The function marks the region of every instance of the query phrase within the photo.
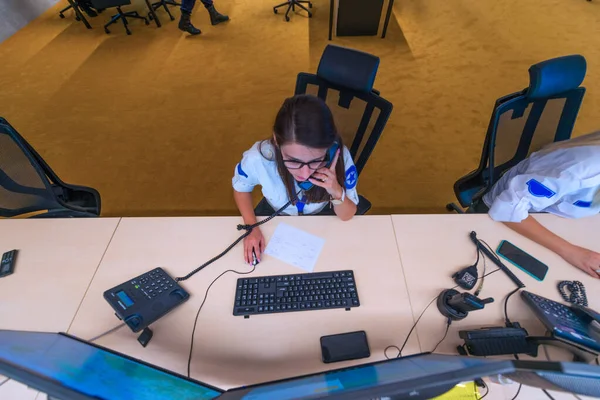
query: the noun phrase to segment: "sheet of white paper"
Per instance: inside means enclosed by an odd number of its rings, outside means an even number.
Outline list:
[[[325,240],[284,223],[280,223],[277,227],[266,248],[265,253],[287,263],[300,268],[308,272],[313,272],[317,260],[323,247]]]

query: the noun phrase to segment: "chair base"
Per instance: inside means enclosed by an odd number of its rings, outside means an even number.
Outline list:
[[[161,0],[151,4],[152,10],[156,11],[158,8],[163,7],[171,20],[172,21],[176,20],[175,19],[175,18],[171,13],[168,7],[169,6],[176,6],[180,7],[182,3],[179,3],[173,0]],[[150,14],[149,17],[152,21],[152,14]]]
[[[285,19],[288,23],[290,20],[289,15],[290,11],[296,11],[296,6],[308,13],[308,17],[312,19],[312,14],[307,8],[302,5],[307,3],[308,8],[312,8],[312,2],[305,0],[288,0],[286,2],[276,6],[273,9],[274,13],[277,14],[279,8],[287,6],[287,9],[285,15]]]
[[[109,26],[120,21],[122,22],[128,35],[132,34],[128,27],[129,23],[127,19],[129,18],[140,19],[144,20],[145,24],[149,26],[149,22],[147,18],[139,15],[138,11],[123,12],[120,7],[116,7],[118,13],[111,18],[111,19],[104,27],[105,32],[108,34],[111,32],[108,29]]]

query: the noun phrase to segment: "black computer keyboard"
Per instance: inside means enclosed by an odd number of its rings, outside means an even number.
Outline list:
[[[328,272],[259,277],[255,278],[238,278],[235,296],[233,313],[235,316],[312,310],[342,308],[347,309],[360,306],[360,304],[353,271],[335,271]]]

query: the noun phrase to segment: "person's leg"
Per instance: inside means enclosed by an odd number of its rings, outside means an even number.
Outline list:
[[[201,0],[205,7],[208,11],[210,16],[211,22],[212,25],[216,25],[222,22],[228,21],[229,19],[230,18],[226,15],[222,15],[215,9],[214,5],[213,0]]]
[[[198,29],[192,25],[191,20],[190,21],[192,11],[195,5],[196,0],[183,0],[180,8],[181,12],[181,16],[178,27],[181,31],[187,32],[191,35],[197,35],[201,33],[200,29]]]

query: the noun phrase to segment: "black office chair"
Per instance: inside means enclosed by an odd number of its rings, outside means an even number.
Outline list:
[[[392,104],[380,96],[378,91],[373,88],[379,64],[379,58],[370,54],[355,50],[334,45],[328,45],[323,52],[316,74],[299,73],[296,84],[295,95],[309,93],[310,89],[314,89],[317,96],[326,101],[330,92],[338,93],[337,105],[340,109],[335,109],[330,105],[334,114],[338,111],[346,113],[352,109],[359,118],[350,118],[351,116],[336,119],[336,125],[343,139],[351,145],[349,149],[355,164],[359,177],[382,134],[393,108]],[[275,212],[264,197],[255,209],[256,215],[265,216]],[[363,215],[370,210],[371,204],[365,197],[359,196],[357,215]],[[317,215],[330,215],[334,212],[329,206]],[[352,124],[355,119],[358,124]]]
[[[103,9],[94,10],[90,8],[84,3],[82,3],[78,0],[70,0],[68,6],[59,11],[59,17],[64,20],[65,16],[64,13],[72,8],[75,14],[75,19],[82,22],[86,27],[88,29],[93,29],[89,23],[83,14],[84,9],[88,14],[93,13],[102,13]],[[90,15],[92,17],[96,15]]]
[[[132,34],[129,28],[129,18],[140,19],[144,21],[146,25],[149,25],[149,21],[146,17],[142,16],[136,11],[122,12],[121,6],[127,5],[131,5],[131,0],[91,0],[93,6],[97,9],[116,8],[117,12],[104,27],[105,32],[109,34],[110,32],[108,28],[111,25],[120,21],[122,22],[125,28],[127,35],[131,35]]]
[[[34,215],[35,218],[61,217],[99,217],[101,204],[99,193],[94,189],[87,187],[66,184],[62,181],[58,177],[40,156],[14,128],[4,119],[0,117],[0,217],[8,218],[30,213],[45,212]]]
[[[172,0],[161,0],[151,4],[152,10],[155,11],[159,8],[163,7],[171,20],[171,21],[175,20],[175,17],[171,14],[169,9],[168,6],[175,6],[180,7],[181,5],[182,4]],[[150,14],[148,19],[152,20],[153,19],[152,14]]]
[[[483,202],[482,198],[505,172],[545,145],[554,142],[566,140],[570,138],[586,89],[580,86],[586,74],[586,59],[580,55],[571,55],[552,59],[534,65],[529,68],[530,84],[526,89],[503,97],[496,101],[487,131],[478,168],[457,181],[454,186],[455,194],[460,204],[468,213],[487,212],[487,208]],[[446,205],[447,211],[465,212],[458,205],[453,203]]]
[[[285,2],[274,7],[273,8],[274,13],[278,15],[278,10],[279,8],[287,6],[287,9],[285,15],[285,19],[288,23],[290,20],[289,15],[290,11],[296,11],[296,6],[307,12],[309,18],[312,18],[312,13],[305,7],[301,4],[307,4],[309,8],[312,8],[312,4],[310,1],[302,0],[289,0]]]

